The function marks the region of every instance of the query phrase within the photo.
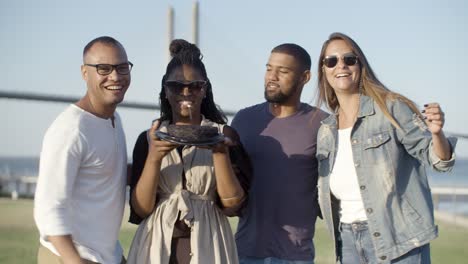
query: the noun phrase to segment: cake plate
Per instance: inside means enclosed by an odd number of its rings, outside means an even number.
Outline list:
[[[182,145],[201,146],[205,146],[214,145],[224,140],[224,136],[223,134],[219,134],[207,140],[202,140],[192,141],[181,138],[178,138],[170,135],[164,132],[157,130],[155,133],[157,137],[165,141],[167,141],[173,143]]]

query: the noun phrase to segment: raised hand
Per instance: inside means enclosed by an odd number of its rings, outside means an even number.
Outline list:
[[[203,146],[198,146],[199,148],[210,149],[214,152],[212,153],[227,153],[230,146],[234,146],[235,144],[229,137],[225,136],[224,137],[223,141],[219,142],[215,144]]]
[[[154,161],[159,162],[171,151],[179,145],[165,141],[162,140],[157,137],[155,133],[159,127],[160,123],[160,120],[155,120],[152,125],[148,133],[149,133],[150,140],[149,145],[149,151],[148,156],[152,158]]]
[[[438,134],[441,132],[444,125],[445,120],[444,113],[438,103],[429,103],[424,105],[424,109],[422,112],[425,117],[426,123],[430,132],[433,134]]]

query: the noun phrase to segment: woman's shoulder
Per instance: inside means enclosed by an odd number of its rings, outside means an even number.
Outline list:
[[[137,138],[136,142],[135,143],[134,151],[137,150],[143,150],[141,149],[147,150],[148,146],[148,131],[150,130],[145,130],[141,132]]]
[[[149,132],[148,128],[147,130],[142,131],[137,138],[137,142],[139,141],[143,141],[143,140],[147,141],[148,137],[148,130]]]
[[[386,100],[386,105],[389,112],[396,118],[399,116],[411,116],[415,114],[416,114],[414,109],[412,109],[411,104],[412,104],[408,99],[397,97],[391,97]]]

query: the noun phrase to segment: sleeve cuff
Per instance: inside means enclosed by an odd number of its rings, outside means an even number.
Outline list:
[[[455,153],[455,149],[457,142],[457,138],[453,137],[448,137],[447,139],[449,143],[451,150],[451,158],[448,160],[442,160],[434,153],[433,149],[433,145],[432,141],[431,141],[429,149],[429,154],[431,163],[433,168],[438,171],[445,172],[451,171],[455,163],[455,159],[456,157]]]

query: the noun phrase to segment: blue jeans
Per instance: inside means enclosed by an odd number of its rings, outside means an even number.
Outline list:
[[[370,232],[369,231],[367,222],[355,222],[357,223],[348,224],[340,223],[340,233],[342,242],[341,253],[341,264],[361,264],[380,263],[375,253]],[[430,250],[429,243],[420,247],[416,248],[401,256],[391,261],[392,264],[430,264]]]
[[[291,260],[287,260],[275,258],[274,257],[262,258],[246,257],[244,258],[240,258],[240,264],[314,264],[314,261],[309,261]]]

